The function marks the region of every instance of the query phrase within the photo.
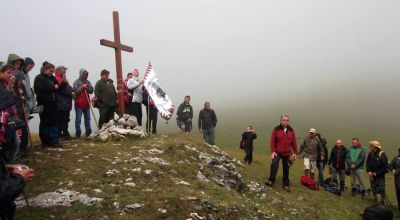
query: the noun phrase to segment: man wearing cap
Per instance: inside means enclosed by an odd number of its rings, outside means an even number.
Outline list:
[[[366,165],[367,173],[370,179],[372,193],[373,191],[374,201],[377,202],[377,194],[381,194],[381,204],[384,204],[385,194],[385,175],[388,171],[388,160],[386,155],[382,149],[381,144],[377,141],[372,141],[368,144],[370,144],[370,152],[368,155]]]
[[[78,139],[81,135],[81,121],[82,115],[84,116],[85,132],[87,137],[92,133],[90,122],[90,96],[93,92],[93,88],[90,81],[88,79],[89,72],[82,68],[79,72],[79,78],[73,83],[73,87],[75,95],[75,114],[76,112],[75,123],[76,136]]]
[[[297,150],[297,144],[294,130],[289,124],[289,115],[282,115],[281,117],[280,124],[274,128],[272,132],[270,141],[271,151],[271,159],[272,161],[270,170],[270,174],[269,178],[265,184],[272,187],[274,185],[279,165],[280,160],[282,159],[283,171],[283,189],[288,192],[291,192],[289,187],[290,183],[289,178],[289,161],[297,158],[298,151]]]
[[[65,138],[69,138],[71,137],[68,130],[68,124],[70,120],[70,112],[72,108],[72,100],[74,97],[74,92],[72,87],[70,86],[68,81],[66,77],[66,72],[67,68],[64,66],[58,66],[55,71],[55,77],[57,81],[60,85],[65,83],[65,87],[57,91],[56,96],[57,100],[58,114],[57,124],[59,135],[59,137]]]
[[[317,137],[316,132],[317,134],[316,129],[312,128],[309,130],[309,134],[304,140],[300,147],[300,155],[303,157],[304,161],[304,175],[307,176],[311,177],[313,180],[317,169],[317,162],[318,152],[320,152],[321,161],[322,159],[323,161],[325,154],[324,156],[324,151],[322,147],[322,145],[319,138]]]
[[[96,85],[95,86],[95,94],[98,100],[98,103],[100,116],[98,126],[99,124],[99,129],[101,129],[103,124],[109,122],[114,116],[115,111],[117,104],[117,95],[116,90],[113,84],[113,80],[109,79],[109,71],[105,69],[101,71],[101,79],[97,81]]]

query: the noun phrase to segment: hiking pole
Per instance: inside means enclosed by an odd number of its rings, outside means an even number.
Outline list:
[[[22,194],[26,203],[28,207],[28,208],[32,208],[31,207],[27,198],[24,190],[23,189]]]
[[[393,208],[385,192],[384,196],[384,200],[387,204],[389,209],[393,210]]]
[[[100,127],[99,129],[98,124],[96,117],[92,108],[92,105],[90,101],[90,97],[86,90],[87,89],[84,89],[86,96],[86,97],[88,101],[90,110],[95,121],[96,126],[99,131]]]

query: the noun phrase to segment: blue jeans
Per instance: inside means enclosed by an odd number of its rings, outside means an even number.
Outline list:
[[[323,174],[325,166],[324,162],[318,162],[317,165],[319,173],[318,178],[319,184],[322,184],[324,182],[324,178]]]
[[[90,122],[90,108],[83,109],[75,107],[76,116],[75,123],[76,137],[80,137],[81,135],[81,123],[82,113],[84,117],[85,131],[86,136],[89,136],[92,132]]]
[[[203,129],[203,137],[206,142],[211,145],[215,145],[215,131],[214,127],[209,128],[211,129]]]

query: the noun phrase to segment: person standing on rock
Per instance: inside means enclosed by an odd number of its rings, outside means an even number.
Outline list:
[[[184,101],[179,107],[177,113],[177,124],[179,128],[180,128],[182,132],[190,133],[192,129],[193,109],[194,108],[190,105],[190,101],[191,97],[188,95],[186,95],[184,99]]]
[[[101,79],[96,83],[95,88],[95,94],[97,98],[98,102],[100,116],[98,126],[99,124],[99,129],[101,129],[103,124],[108,122],[112,119],[113,119],[117,104],[117,95],[116,90],[113,83],[113,80],[109,79],[109,74],[110,74],[108,70],[103,69],[101,72]]]
[[[351,180],[351,190],[352,196],[356,196],[356,192],[357,180],[361,191],[363,199],[365,195],[365,183],[364,185],[365,177],[365,173],[364,166],[366,158],[366,151],[365,147],[361,145],[358,138],[353,138],[352,141],[352,145],[349,149],[349,151],[347,157],[347,163],[351,170],[350,172]]]
[[[276,126],[273,130],[271,136],[270,142],[271,150],[271,160],[272,160],[270,172],[270,176],[265,185],[273,187],[276,177],[279,166],[279,162],[282,158],[283,172],[283,189],[288,192],[290,192],[290,188],[289,173],[289,162],[297,159],[298,152],[296,138],[294,129],[289,125],[289,115],[282,115],[280,121],[280,125]]]
[[[136,117],[139,125],[141,126],[142,124],[142,114],[143,90],[143,86],[144,80],[139,80],[139,72],[136,68],[133,72],[133,77],[128,80],[127,83],[127,87],[128,91],[132,96],[132,100],[130,104],[129,102],[128,108],[132,111],[127,114],[130,114]]]
[[[146,109],[147,118],[146,125],[146,131],[149,135],[150,133],[155,134],[158,132],[157,131],[158,111],[146,88],[143,85],[143,92],[142,94],[143,98],[143,102],[141,102],[145,105]]]
[[[316,134],[316,129],[312,128],[309,130],[309,134],[304,140],[300,147],[300,154],[304,160],[304,175],[311,177],[314,181],[315,174],[317,170],[317,162],[318,152],[321,152],[320,159],[323,160],[325,155],[321,144],[320,140]]]
[[[204,107],[204,109],[200,111],[198,120],[198,124],[199,132],[203,133],[203,137],[206,142],[211,145],[215,145],[215,128],[217,124],[217,118],[215,112],[211,107],[209,102],[205,102]]]
[[[253,159],[253,139],[254,141],[257,137],[257,136],[252,126],[250,124],[242,135],[242,139],[241,144],[244,146],[242,146],[246,153],[244,160],[245,162],[246,163],[250,165],[252,163]]]
[[[367,158],[366,165],[367,173],[370,179],[371,189],[373,193],[374,202],[377,202],[377,194],[381,195],[380,201],[383,206],[386,195],[385,192],[385,174],[388,173],[388,160],[386,155],[382,149],[381,144],[377,141],[371,141],[370,144],[370,148],[371,150]]]
[[[85,133],[87,138],[92,132],[90,121],[90,96],[93,92],[93,88],[88,78],[89,72],[82,68],[79,72],[79,78],[73,83],[73,87],[75,95],[75,114],[76,112],[75,122],[76,138],[81,138],[81,119],[83,114],[84,119]]]
[[[340,191],[343,192],[345,188],[345,183],[346,173],[345,175],[346,169],[346,161],[348,152],[345,146],[343,145],[342,144],[342,140],[337,138],[336,143],[336,144],[333,148],[328,162],[329,168],[331,175],[332,182],[336,184],[337,186],[337,176],[339,176],[340,184]]]

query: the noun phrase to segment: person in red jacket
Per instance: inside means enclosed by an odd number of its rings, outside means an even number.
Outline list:
[[[273,129],[270,141],[271,151],[271,160],[272,160],[269,179],[264,183],[268,186],[274,186],[275,180],[279,166],[279,162],[282,158],[283,170],[283,189],[288,192],[290,192],[289,172],[289,162],[294,160],[297,158],[298,152],[296,140],[295,133],[293,129],[289,124],[289,115],[282,115],[281,118],[280,125],[279,125]]]

